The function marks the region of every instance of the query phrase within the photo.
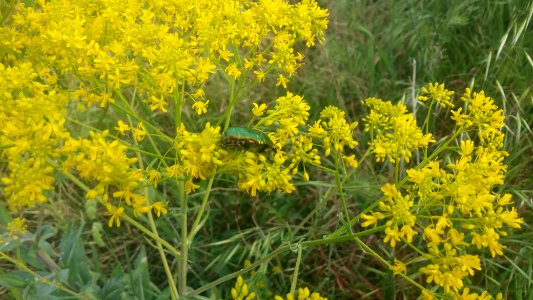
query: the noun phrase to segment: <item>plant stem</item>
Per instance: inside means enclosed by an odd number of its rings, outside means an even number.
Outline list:
[[[169,251],[177,257],[181,257],[181,253],[176,249],[169,243],[157,236],[156,236],[149,230],[144,226],[130,217],[126,214],[122,214],[121,218],[129,223],[157,242],[161,243]],[[77,178],[71,174],[67,172],[61,170],[62,174],[84,191],[87,192],[92,190]],[[54,167],[56,170],[60,170],[59,166],[54,162],[47,157],[47,163]]]
[[[429,131],[429,127],[430,117],[432,109],[434,102],[434,100],[432,100],[429,107],[425,122],[425,134],[427,135]],[[428,148],[425,148],[424,151],[424,158],[427,158]]]
[[[224,126],[223,128],[224,130],[228,128],[231,118],[233,110],[233,106],[235,105],[235,80],[232,80],[230,84],[230,96],[228,104],[227,112],[226,113]]]
[[[347,208],[346,201],[342,188],[342,183],[340,177],[339,166],[340,158],[340,154],[338,154],[336,158],[336,166],[335,175],[337,186],[341,200],[342,205],[345,216],[344,217],[346,221],[346,223],[345,228],[347,225],[349,233],[353,235],[352,227],[350,221],[351,219]]]
[[[179,265],[179,291],[182,295],[186,294],[187,280],[187,276],[188,244],[188,239],[187,216],[187,200],[184,194],[184,183],[181,179],[178,183],[178,195],[181,208],[181,243],[182,241],[181,249],[182,251],[181,262]]]
[[[162,239],[158,236],[156,236],[149,230],[144,226],[126,214],[121,214],[121,218],[129,223],[157,242],[161,243],[169,251],[175,256],[181,259],[182,255],[182,254],[168,242]]]
[[[191,230],[187,239],[189,244],[191,244],[195,236],[199,229],[200,228],[197,228],[200,222],[206,207],[206,206],[210,193],[214,179],[214,173],[209,180],[208,183],[205,193],[202,200],[201,206],[196,217],[194,222],[191,228]]]
[[[399,169],[400,159],[398,155],[397,156],[395,163],[394,180],[394,181],[396,185],[398,184],[399,176]]]
[[[446,148],[451,142],[455,140],[455,138],[463,132],[463,126],[461,126],[446,142],[433,152],[430,156],[426,158],[415,167],[415,170],[419,170],[423,167],[430,161],[439,154],[446,149]],[[402,186],[408,180],[408,176],[405,176],[398,184],[398,188]]]
[[[13,258],[1,251],[0,252],[0,259],[4,259],[14,264],[20,269],[25,271],[41,282],[49,285],[55,288],[55,289],[62,290],[73,296],[77,299],[85,299],[89,300],[90,298],[81,294],[80,294],[73,290],[65,286],[62,282],[56,283],[51,281],[45,277],[42,276],[30,269],[22,262]]]
[[[291,244],[280,246],[269,254],[261,258],[247,267],[240,270],[224,276],[205,285],[189,293],[188,296],[197,296],[197,295],[227,281],[237,277],[250,271],[262,264],[272,259],[273,257],[291,249]],[[320,240],[304,241],[299,243],[302,249],[310,247],[352,241],[356,237],[366,236],[382,230],[386,226],[382,226],[356,233],[352,235],[346,235],[338,237],[319,239]]]
[[[170,294],[172,299],[175,300],[179,299],[179,293],[176,287],[176,285],[174,281],[173,275],[171,271],[164,251],[160,242],[156,242],[157,249],[161,258],[171,293]],[[155,236],[159,237],[157,229],[151,212],[149,212],[148,215],[149,222],[153,233]]]
[[[298,251],[297,260],[295,266],[295,268],[291,285],[290,294],[293,295],[294,295],[296,288],[298,277],[299,269],[301,261],[302,251],[302,247],[300,243],[298,245]]]
[[[160,256],[167,279],[171,293],[170,292],[172,300],[176,300],[180,297],[175,283],[173,275],[171,271],[167,260],[166,255],[160,242],[156,241],[156,247]],[[157,227],[154,221],[153,216],[151,210],[148,213],[148,218],[152,234],[156,237],[159,238]],[[144,166],[143,160],[140,152],[137,151],[136,154],[140,169],[143,170]],[[148,191],[146,187],[143,189],[146,199],[148,199]],[[128,120],[131,127],[131,118],[128,114]],[[137,140],[134,140],[135,146],[139,147]],[[158,153],[160,152],[154,143],[153,145]],[[153,141],[150,136],[150,141],[153,142]]]
[[[391,267],[390,263],[389,263],[373,250],[362,241],[361,241],[359,237],[354,237],[354,239],[359,245],[363,250],[369,253],[383,263],[387,268]],[[397,274],[399,275],[415,286],[422,290],[425,288],[412,279],[405,274],[401,273]]]
[[[183,83],[181,87],[181,90],[178,96],[179,97],[174,97],[175,115],[175,120],[176,130],[180,128],[181,124],[181,108],[183,101],[184,96],[185,83]]]
[[[361,215],[369,211],[372,211],[379,203],[379,201],[376,201],[364,210],[362,211],[355,217],[349,221],[350,227],[358,221]],[[332,238],[341,236],[344,234],[345,230],[345,226],[343,226],[327,236],[328,238]],[[373,229],[380,228],[385,228],[384,224],[383,226],[377,227]],[[380,230],[376,230],[376,232],[378,231]]]

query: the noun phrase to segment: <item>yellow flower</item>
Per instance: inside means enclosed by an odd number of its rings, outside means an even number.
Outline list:
[[[167,112],[167,110],[165,106],[168,105],[168,104],[164,98],[162,97],[156,98],[158,97],[151,96],[151,102],[150,109],[153,111],[157,109],[159,109],[163,112]]]
[[[155,170],[152,169],[148,171],[148,182],[153,184],[154,187],[157,187],[158,182],[161,178],[161,173]]]
[[[147,132],[142,123],[141,121],[134,130],[133,136],[135,140],[139,141],[138,142],[142,141],[145,137],[147,133]]]
[[[119,134],[124,135],[128,129],[129,131],[130,129],[130,127],[121,120],[118,120],[117,125],[118,123],[118,126],[113,128],[118,131]]]
[[[399,241],[401,240],[401,236],[397,226],[393,226],[395,227],[388,227],[385,229],[385,233],[386,235],[383,241],[390,244],[390,246],[394,248]]]
[[[388,101],[384,101],[376,98],[369,98],[363,101],[364,105],[370,108],[370,113],[368,117],[364,117],[365,126],[365,130],[371,132],[373,137],[371,144],[377,161],[380,162],[388,158],[391,162],[396,163],[401,157],[409,163],[413,151],[419,148],[427,148],[429,144],[435,142],[430,133],[424,135],[422,131],[417,125],[415,120],[412,114],[407,112],[407,108],[401,103],[394,105]]]
[[[26,221],[24,218],[18,217],[11,221],[7,224],[7,228],[8,236],[10,237],[23,235],[23,234],[27,233],[27,228]]]
[[[502,249],[507,248],[499,243],[499,239],[500,235],[493,229],[495,228],[488,227],[484,227],[484,233],[481,235],[475,232],[471,234],[473,235],[472,243],[476,245],[478,249],[479,248],[484,247],[489,248],[489,249],[493,258],[497,255],[503,255]]]
[[[196,185],[192,179],[189,179],[185,184],[185,190],[187,194],[190,194],[200,187],[197,183]]]
[[[402,262],[396,259],[394,259],[394,264],[390,266],[390,268],[393,272],[395,274],[406,273],[406,265]]]
[[[305,287],[303,288],[299,288],[297,292],[297,300],[327,300],[327,298],[326,297],[322,297],[319,293],[315,292],[311,293],[309,289],[310,288]],[[276,295],[274,299],[277,300],[293,300],[295,299],[294,295],[290,294],[286,294],[286,297],[284,298],[278,295]]]
[[[417,98],[421,101],[426,101],[430,99],[435,102],[440,103],[444,107],[448,106],[454,108],[453,102],[452,104],[450,100],[454,93],[455,92],[445,89],[444,84],[440,84],[437,82],[435,83],[429,83],[429,86],[427,88],[425,87],[422,88],[422,95]]]
[[[207,112],[207,109],[209,101],[208,99],[206,102],[200,101],[196,101],[192,106],[193,109],[196,110],[197,114],[200,115]]]
[[[118,227],[120,227],[120,217],[123,215],[124,211],[124,207],[115,207],[110,204],[106,204],[107,211],[107,215],[111,217],[110,218],[108,222],[108,227],[112,227],[114,223]]]
[[[358,142],[353,139],[353,133],[358,124],[357,122],[349,123],[346,121],[344,112],[335,106],[329,106],[324,108],[320,114],[321,119],[320,123],[316,122],[309,130],[311,137],[321,139],[324,146],[326,156],[330,155],[332,150],[343,153],[346,146],[351,149],[358,145]],[[344,159],[348,159],[347,163],[351,163],[352,165],[356,165],[355,156],[353,158],[347,157]]]
[[[265,78],[265,74],[266,75],[262,70],[256,70],[258,71],[254,71],[254,73],[256,76],[258,81],[260,82],[264,82]]]
[[[226,67],[225,72],[231,77],[235,80],[240,77],[242,73],[241,72],[237,67],[235,63],[233,63]]]
[[[255,292],[249,292],[248,286],[244,281],[242,277],[243,276],[238,276],[237,281],[236,279],[235,287],[231,289],[231,291],[232,299],[237,300],[250,300],[255,299],[256,295]]]
[[[454,299],[461,300],[492,300],[493,298],[485,291],[484,291],[480,294],[474,293],[470,293],[470,289],[468,288],[464,288],[461,294],[457,293],[454,295]],[[496,295],[496,300],[501,300],[502,298],[502,294],[498,293],[497,297]]]
[[[497,213],[499,219],[508,226],[514,228],[521,228],[521,223],[522,225],[525,221],[521,218],[519,218],[516,210],[513,206],[510,211],[502,211],[501,207],[498,211],[498,215]]]
[[[357,160],[355,159],[355,155],[353,155],[347,156],[343,155],[343,159],[347,166],[348,165],[350,167],[357,168],[358,164]]]
[[[244,66],[244,68],[248,70],[249,69],[253,68],[254,64],[253,60],[251,59],[245,58],[244,61],[245,61]]]
[[[205,95],[205,91],[201,88],[200,88],[196,90],[191,96],[194,98],[203,98]]]
[[[253,115],[257,117],[261,117],[264,113],[267,108],[267,105],[264,103],[263,103],[260,105],[253,103],[254,108],[252,109]]]
[[[276,86],[280,86],[280,85],[284,87],[282,88],[287,88],[288,79],[284,76],[281,73],[278,77],[277,81]]]
[[[366,227],[377,224],[377,221],[384,218],[384,216],[382,213],[378,212],[371,212],[371,214],[369,215],[365,214],[361,214],[361,218],[365,220],[361,225],[361,226]]]
[[[422,290],[421,299],[426,300],[432,300],[437,299],[432,291],[426,290],[428,289],[424,289]]]
[[[168,211],[166,207],[166,203],[164,203],[159,201],[152,204],[152,208],[157,216],[158,217],[160,217],[161,214],[166,215]]]

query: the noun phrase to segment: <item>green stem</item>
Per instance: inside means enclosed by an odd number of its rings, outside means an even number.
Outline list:
[[[415,170],[419,170],[423,167],[434,158],[443,151],[444,151],[451,142],[454,141],[457,136],[463,132],[463,126],[462,126],[442,145],[436,150],[428,157],[426,158],[415,167]],[[398,184],[398,188],[402,186],[408,180],[408,176],[405,176]]]
[[[47,284],[53,287],[58,290],[62,290],[73,296],[77,299],[85,299],[89,300],[90,298],[76,292],[65,286],[62,282],[56,283],[51,281],[45,277],[40,275],[29,268],[22,262],[13,258],[1,251],[0,252],[0,259],[4,259],[12,263],[20,269],[28,273],[39,281],[43,283]]]
[[[179,299],[179,293],[177,289],[175,284],[173,275],[171,271],[164,251],[160,242],[156,242],[157,249],[161,258],[170,289],[171,293],[170,294],[172,299],[175,300]],[[158,232],[151,212],[148,213],[148,218],[150,226],[154,235],[159,238]]]
[[[181,262],[179,265],[179,291],[182,295],[186,295],[187,279],[187,272],[188,264],[187,266],[188,254],[188,239],[187,216],[187,200],[184,194],[184,181],[180,180],[178,183],[178,195],[181,208],[181,241],[182,243],[181,247],[182,253]]]
[[[293,295],[294,295],[296,288],[298,277],[299,269],[301,261],[302,251],[302,249],[301,244],[298,244],[298,252],[297,259],[294,272],[292,281],[291,285],[290,294]]]
[[[198,227],[201,220],[206,207],[207,202],[209,198],[210,192],[212,188],[212,183],[213,185],[215,175],[213,174],[209,180],[208,183],[205,193],[203,197],[201,205],[197,215],[193,224],[191,228],[191,230],[187,239],[189,244],[192,243],[193,240],[195,236],[199,229]]]
[[[350,220],[349,223],[350,228],[358,221],[361,215],[367,212],[371,211],[377,206],[378,206],[379,201],[376,201],[364,210],[360,212],[357,216]],[[338,237],[343,235],[345,232],[345,226],[343,226],[332,233],[328,235],[328,238]],[[376,233],[387,226],[383,225],[382,226],[376,227],[371,230],[375,230]]]
[[[319,164],[317,164],[311,161],[310,161],[306,163],[310,165],[311,165],[320,169],[324,171],[328,172],[332,174],[335,174],[337,171],[333,169],[328,168]]]
[[[128,222],[138,229],[157,242],[161,243],[164,246],[172,253],[177,257],[181,256],[180,252],[176,249],[170,244],[164,240],[152,234],[153,233],[144,226],[125,214],[120,217]],[[68,178],[72,182],[74,183],[85,192],[89,192],[91,189],[77,178],[71,174],[60,169],[56,163],[49,159],[47,159],[48,164],[49,164],[57,170],[60,170],[64,176]]]
[[[431,101],[428,111],[425,121],[425,134],[427,135],[429,131],[429,127],[430,117],[432,109],[434,102],[435,101]],[[424,151],[424,158],[427,158],[428,148],[425,148]]]
[[[435,101],[431,101],[428,111],[425,121],[425,134],[428,134],[429,130],[429,125],[430,117],[432,109],[434,102]]]
[[[354,239],[359,245],[363,250],[369,253],[383,263],[386,267],[390,269],[391,265],[391,264],[384,259],[372,249],[368,246],[362,241],[361,241],[359,237],[354,237]],[[424,287],[419,284],[415,281],[406,275],[402,273],[397,274],[399,275],[412,284],[422,290],[424,290]]]
[[[203,292],[208,290],[225,282],[248,272],[254,269],[264,263],[272,259],[273,257],[291,249],[291,244],[280,246],[269,254],[256,261],[249,266],[244,268],[240,270],[224,276],[205,285],[195,290],[188,294],[188,296],[196,296]],[[352,235],[346,235],[338,237],[330,238],[326,238],[317,240],[300,242],[299,245],[303,248],[314,247],[322,245],[332,244],[344,242],[351,241],[356,237],[360,237],[368,235],[382,230],[384,226],[356,233]]]
[[[175,256],[181,259],[182,255],[182,254],[168,242],[155,235],[149,230],[144,226],[129,216],[125,214],[124,213],[121,217],[121,218],[129,223],[157,242],[161,243],[170,252]]]
[[[395,164],[394,181],[397,186],[399,179],[399,169],[400,159],[398,155],[397,156]]]
[[[228,107],[226,113],[224,126],[224,130],[228,128],[232,116],[233,108],[236,102],[234,98],[235,96],[235,80],[232,79],[230,85],[230,98],[228,103]]]
[[[404,238],[402,238],[402,241],[415,251],[421,255],[422,257],[426,257],[427,254],[423,252],[415,246],[410,242],[408,241]]]
[[[156,247],[160,256],[165,272],[170,289],[171,295],[172,300],[176,300],[180,297],[175,283],[173,275],[171,271],[164,251],[161,243],[156,241]],[[154,221],[153,216],[151,211],[148,212],[148,217],[150,228],[152,232],[155,237],[159,238],[157,227]],[[139,164],[140,169],[143,170],[144,168],[144,164],[140,152],[136,152],[137,157]],[[144,188],[144,195],[148,200],[148,192],[147,188]],[[131,119],[128,114],[128,120],[131,127]],[[134,140],[136,146],[139,146],[138,141]],[[156,146],[156,150],[159,154],[159,151]]]
[[[176,129],[179,129],[181,125],[181,119],[182,105],[184,101],[184,96],[183,96],[185,92],[184,90],[185,88],[185,83],[183,83],[181,87],[181,90],[179,96],[175,97],[174,96],[175,114],[175,119]]]
[[[111,103],[112,106],[127,115],[135,119],[150,128],[160,136],[168,141],[169,141],[173,142],[174,140],[175,139],[163,133],[157,126],[153,124],[149,121],[143,118],[142,118],[137,114],[135,112],[132,107],[128,102],[123,94],[119,91],[117,91],[116,94],[121,101],[125,106],[127,108],[125,108],[121,106],[116,103]]]
[[[342,187],[343,187],[340,177],[339,167],[340,155],[339,153],[336,158],[336,166],[335,175],[337,186],[341,200],[342,205],[345,216],[344,217],[346,221],[346,223],[345,228],[347,225],[349,233],[353,235],[352,227],[350,221],[351,220],[347,207],[346,203],[346,199],[345,199]]]

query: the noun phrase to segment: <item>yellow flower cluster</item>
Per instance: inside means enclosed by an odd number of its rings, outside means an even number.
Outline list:
[[[400,103],[394,105],[388,101],[384,101],[376,98],[368,98],[362,103],[370,109],[367,116],[363,118],[365,125],[365,131],[370,132],[372,140],[371,145],[377,161],[384,161],[386,157],[393,163],[397,163],[401,157],[409,163],[413,151],[419,148],[427,148],[429,144],[435,142],[430,133],[424,135],[422,131],[417,125],[415,120],[412,114],[407,112],[406,106]]]
[[[267,126],[277,128],[268,135],[273,142],[275,153],[268,155],[251,151],[229,151],[229,156],[221,159],[224,163],[223,170],[237,172],[239,178],[238,187],[256,196],[257,191],[269,191],[279,190],[290,193],[295,189],[292,183],[292,174],[297,174],[299,166],[303,166],[303,180],[309,180],[309,176],[306,170],[306,164],[317,166],[321,164],[319,151],[315,146],[315,141],[322,141],[326,155],[330,155],[332,147],[337,157],[342,157],[347,165],[353,167],[357,166],[355,155],[345,156],[345,148],[353,149],[357,144],[353,137],[353,132],[358,123],[356,122],[350,124],[346,121],[344,113],[338,108],[331,106],[324,109],[321,114],[321,121],[316,122],[306,130],[306,126],[309,115],[309,105],[299,96],[287,92],[287,96],[278,97],[274,109],[266,111],[266,115],[258,121],[256,126]],[[266,110],[267,106],[261,109]]]
[[[308,111],[310,108],[303,98],[288,92],[286,96],[279,97],[273,109],[267,110],[265,116],[258,121],[256,127],[261,126],[277,127],[268,136],[274,144],[274,149],[269,150],[270,154],[264,153],[258,153],[244,149],[227,149],[228,156],[223,160],[225,164],[222,170],[232,173],[237,173],[239,188],[246,191],[255,196],[258,190],[268,192],[279,190],[289,193],[294,190],[291,173],[296,175],[300,162],[304,167],[304,178],[309,178],[305,170],[305,163],[320,164],[320,159],[311,141],[306,135],[303,127],[306,123],[309,115]],[[266,110],[268,106],[263,106],[262,111]]]
[[[238,276],[234,286],[231,290],[232,299],[237,300],[251,300],[256,298],[256,293],[250,290],[249,286],[244,280],[242,276]],[[290,293],[286,294],[285,298],[281,296],[277,295],[274,296],[274,300],[327,300],[327,297],[322,297],[319,293],[315,292],[311,292],[307,286],[303,288],[299,288],[296,293],[296,296]],[[252,285],[251,288],[257,287],[257,282],[256,285]]]
[[[269,128],[270,133],[264,133],[275,147],[263,151],[255,148],[232,145],[224,145],[220,131],[220,127],[212,127],[208,123],[203,132],[197,134],[188,132],[183,124],[178,130],[174,142],[174,148],[177,154],[174,164],[167,166],[165,174],[169,177],[175,177],[182,180],[186,180],[186,192],[191,193],[200,186],[195,183],[220,173],[228,173],[238,176],[237,185],[240,189],[249,193],[254,197],[259,191],[270,192],[278,190],[288,193],[292,192],[295,188],[292,182],[292,175],[298,174],[299,166],[303,167],[303,180],[309,180],[309,176],[306,170],[306,164],[317,166],[321,164],[319,151],[315,146],[314,140],[322,141],[325,150],[328,156],[332,148],[348,165],[354,167],[358,165],[354,155],[349,156],[344,155],[345,147],[352,149],[358,144],[353,138],[353,131],[358,123],[347,124],[343,111],[335,107],[328,107],[321,114],[322,121],[316,122],[314,126],[306,130],[310,107],[303,98],[289,92],[286,96],[282,96],[276,99],[274,108],[269,110],[266,104],[254,106],[252,110],[255,116],[260,116],[254,128],[265,127]],[[155,176],[159,174],[155,169],[150,172]]]
[[[452,112],[452,119],[455,120],[458,126],[463,126],[467,129],[473,129],[479,133],[479,137],[482,145],[491,149],[491,152],[501,153],[502,156],[507,154],[503,151],[497,151],[503,147],[504,134],[500,131],[504,124],[504,119],[503,110],[498,108],[494,103],[494,100],[485,96],[483,91],[477,93],[473,93],[467,88],[461,99],[467,106],[467,111],[462,114],[462,107]]]
[[[442,288],[444,294],[459,298],[470,295],[474,299],[490,297],[486,292],[481,295],[469,294],[469,290],[464,285],[464,279],[481,269],[479,254],[474,250],[486,248],[492,257],[503,254],[504,245],[500,243],[500,237],[507,235],[507,228],[519,228],[523,222],[512,205],[511,194],[500,195],[493,192],[494,185],[502,185],[506,168],[502,159],[508,154],[502,148],[503,134],[500,130],[503,126],[502,113],[484,93],[472,93],[467,89],[462,99],[467,105],[466,113],[462,114],[462,107],[452,112],[453,118],[457,123],[455,137],[464,132],[468,132],[460,142],[456,154],[445,168],[439,164],[442,156],[437,156],[415,168],[407,170],[407,178],[398,184],[406,194],[401,192],[397,185],[385,184],[382,188],[385,198],[378,203],[380,211],[362,215],[362,226],[373,226],[383,219],[387,220],[384,240],[393,247],[400,243],[404,243],[416,248],[421,256],[406,264],[397,259],[391,268],[396,274],[404,273],[409,265],[417,265],[421,261],[428,263],[419,268],[420,273],[426,275],[426,283],[434,283]],[[424,247],[418,247],[411,239],[418,232],[423,232]],[[385,121],[384,119],[374,118],[374,124]],[[432,294],[428,291],[424,292],[428,299]],[[444,89],[441,94],[452,95]],[[409,185],[404,185],[403,181],[408,181]]]
[[[299,288],[297,292],[297,297],[296,297],[292,294],[287,294],[285,298],[281,297],[282,296],[277,295],[273,298],[276,300],[296,300],[294,299],[301,300],[327,300],[327,298],[326,297],[322,297],[319,293],[315,292],[311,293],[309,289],[310,288],[305,287],[303,288]]]
[[[86,198],[98,198],[103,202],[110,217],[109,224],[119,225],[125,206],[131,206],[135,215],[153,210],[158,216],[166,212],[165,203],[147,199],[139,190],[149,184],[157,185],[160,181],[175,177],[186,181],[185,190],[190,193],[199,187],[197,181],[209,178],[218,171],[236,171],[239,179],[238,185],[248,192],[282,190],[288,192],[294,190],[289,173],[303,163],[319,159],[305,137],[297,137],[297,127],[305,125],[309,107],[301,97],[290,94],[279,99],[268,121],[277,124],[276,138],[280,141],[279,149],[292,137],[298,151],[308,153],[304,160],[281,153],[274,157],[250,151],[243,155],[220,148],[220,128],[207,125],[202,133],[190,133],[180,121],[182,110],[194,110],[198,114],[208,113],[208,101],[203,86],[219,70],[233,80],[264,80],[269,74],[284,86],[301,64],[302,56],[293,47],[302,40],[308,48],[324,40],[324,30],[328,27],[327,10],[319,8],[315,0],[305,0],[295,3],[279,0],[228,0],[170,1],[133,0],[73,1],[53,0],[35,2],[31,7],[18,3],[5,26],[0,27],[0,92],[3,98],[0,108],[0,155],[8,160],[8,172],[1,177],[10,209],[14,212],[46,201],[46,192],[54,189],[54,166],[61,166],[61,170],[84,180],[90,188]],[[93,131],[89,137],[71,138],[65,124],[67,111],[75,106],[81,112],[90,113],[100,107],[131,116],[138,121],[135,125],[119,119],[115,128],[121,137],[130,132],[134,146],[148,137],[170,139],[157,129],[148,118],[141,118],[136,111],[172,114],[178,128],[173,147],[162,152],[165,161],[145,171],[137,168],[143,163],[128,157],[123,141],[110,136],[107,131]],[[265,107],[256,107],[255,114],[264,114]]]
[[[248,286],[244,281],[242,277],[243,276],[238,276],[237,280],[235,284],[235,287],[231,289],[231,291],[232,299],[237,300],[250,300],[255,299],[256,295],[255,292],[249,292]]]
[[[434,83],[430,83],[428,87],[422,87],[422,95],[417,98],[421,101],[426,101],[430,99],[432,103],[436,102],[440,104],[444,107],[449,107],[453,108],[454,104],[450,100],[455,93],[446,89],[444,84]]]
[[[77,176],[89,182],[94,183],[94,187],[86,195],[87,199],[99,199],[106,207],[108,213],[111,217],[109,221],[109,227],[114,223],[120,227],[120,217],[124,212],[124,205],[132,207],[135,215],[149,212],[153,209],[157,215],[167,213],[162,202],[153,202],[137,192],[145,178],[141,170],[134,168],[137,158],[129,158],[126,154],[127,147],[116,140],[109,142],[105,139],[110,134],[107,130],[100,133],[90,132],[90,139],[69,139],[60,150],[66,157],[62,165],[64,172],[69,173],[72,169]]]
[[[453,299],[462,300],[490,300],[494,299],[491,295],[484,291],[480,294],[472,292],[473,293],[471,293],[469,288],[464,288],[462,292],[462,293],[453,295]],[[426,300],[435,300],[440,299],[435,293],[429,290],[425,289],[422,292],[421,299]],[[504,296],[500,293],[498,293],[495,299],[498,300],[502,300]]]
[[[384,213],[375,213],[370,217],[366,215],[362,215],[362,218],[367,219],[367,222],[372,220],[374,218],[381,219],[389,216],[389,219],[386,223],[387,228],[385,230],[386,238],[385,236],[384,241],[389,243],[393,247],[404,238],[409,242],[411,242],[413,237],[417,232],[412,229],[415,226],[416,218],[410,211],[414,204],[414,201],[408,196],[402,196],[395,186],[390,184],[385,184],[381,189],[384,195],[384,200],[379,202],[379,208]]]
[[[57,93],[51,85],[55,83],[55,76],[48,69],[37,69],[30,63],[24,63],[11,67],[0,64],[0,91],[2,99],[0,109],[0,156],[7,160],[7,174],[2,174],[1,179],[5,196],[10,210],[16,212],[46,201],[46,192],[55,189],[52,185],[54,178],[53,169],[49,162],[59,158],[57,149],[61,144],[63,139],[70,138],[64,127],[67,98],[65,94]]]
[[[26,233],[27,233],[27,227],[26,220],[23,218],[19,217],[14,219],[7,224],[7,227],[8,237],[17,237]]]
[[[215,172],[217,166],[223,164],[222,160],[225,152],[219,148],[219,142],[221,138],[220,127],[212,127],[208,122],[201,133],[191,133],[186,130],[185,125],[181,124],[181,127],[177,131],[174,143],[174,147],[177,153],[176,163],[165,168],[167,177],[175,177],[186,181],[185,187],[188,194],[200,186],[193,182],[198,179],[202,180],[211,177]]]
[[[108,0],[95,2],[90,0],[72,1],[38,1],[35,7],[26,7],[20,2],[13,17],[13,26],[0,29],[0,42],[7,50],[6,62],[18,62],[21,56],[39,66],[53,66],[58,74],[73,76],[79,82],[74,94],[89,105],[96,102],[102,107],[115,102],[115,97],[111,91],[134,85],[153,110],[167,111],[168,100],[174,99],[177,91],[185,91],[198,114],[204,113],[208,102],[204,100],[203,85],[219,67],[235,80],[253,72],[261,82],[267,73],[278,73],[278,84],[286,85],[287,78],[293,75],[300,65],[304,55],[294,51],[294,44],[302,39],[308,47],[324,40],[324,30],[328,27],[327,10],[321,9],[314,0],[306,0],[293,4],[281,0],[257,1],[200,0],[193,3],[185,0],[162,1]]]
[[[330,156],[332,145],[335,152],[344,153],[346,145],[349,149],[354,149],[358,144],[353,138],[353,132],[358,124],[357,122],[349,123],[346,121],[344,112],[338,108],[333,106],[325,107],[320,114],[321,121],[316,121],[312,127],[309,130],[311,137],[322,140],[324,147],[326,156]]]

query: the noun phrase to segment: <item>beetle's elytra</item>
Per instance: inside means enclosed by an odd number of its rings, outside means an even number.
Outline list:
[[[264,133],[258,130],[246,128],[236,127],[229,127],[223,132],[222,137],[222,145],[225,147],[242,147],[251,150],[264,151],[269,148],[273,148],[273,144],[269,137]]]

